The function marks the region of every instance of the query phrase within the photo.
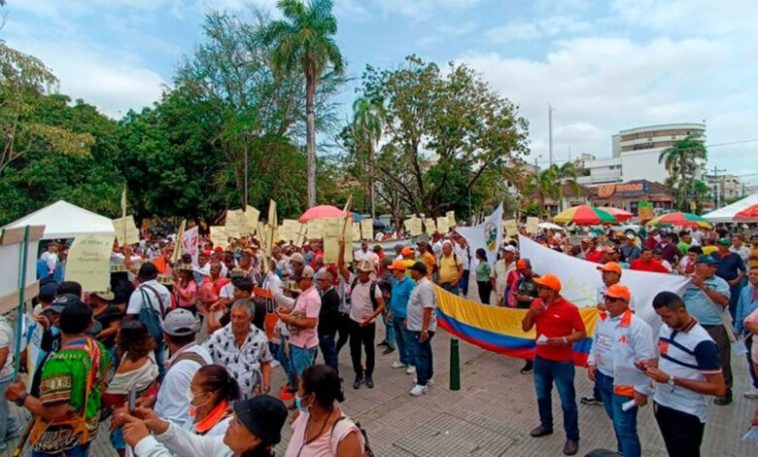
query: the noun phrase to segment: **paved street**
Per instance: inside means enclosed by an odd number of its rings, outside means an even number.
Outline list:
[[[347,412],[367,429],[371,445],[378,457],[494,456],[513,457],[560,456],[565,438],[561,428],[562,420],[557,393],[554,393],[555,434],[537,440],[529,437],[528,431],[539,423],[531,375],[519,374],[523,361],[498,355],[461,342],[461,391],[453,392],[448,389],[450,337],[443,331],[434,336],[435,384],[424,397],[417,398],[409,397],[408,392],[412,386],[412,376],[390,366],[397,354],[378,355],[375,389],[353,390],[348,347],[340,353],[340,365],[345,381],[346,402],[342,405]],[[755,456],[757,451],[740,442],[757,402],[743,398],[747,376],[745,361],[734,360],[736,382],[735,403],[726,407],[712,407],[703,445],[703,456],[740,457]],[[581,440],[579,456],[596,447],[615,448],[611,423],[600,406],[586,406],[579,404],[579,413]],[[639,418],[640,435],[645,456],[666,456],[665,449],[651,410],[649,406],[641,411]],[[115,455],[108,443],[106,430],[104,425],[92,453],[95,457]],[[592,389],[582,369],[578,369],[576,377],[577,397],[588,394]],[[282,381],[282,369],[276,368],[274,385],[277,391]],[[285,429],[284,440],[277,455],[282,455],[290,433]]]

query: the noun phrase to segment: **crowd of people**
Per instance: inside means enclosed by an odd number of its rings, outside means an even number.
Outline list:
[[[203,239],[196,254],[175,255],[176,238],[155,239],[131,246],[113,246],[110,288],[87,292],[65,278],[65,243],[50,243],[36,264],[41,285],[24,339],[23,360],[28,360],[29,384],[13,379],[12,327],[0,316],[0,393],[33,415],[28,442],[35,456],[87,456],[100,422],[111,417],[110,442],[119,455],[154,456],[271,455],[291,410],[295,412],[285,456],[358,456],[371,454],[365,432],[336,405],[344,400],[338,355],[347,344],[353,371],[352,389],[375,388],[376,347],[396,356],[391,366],[414,377],[409,396],[423,396],[434,383],[433,338],[437,330],[436,285],[448,293],[469,297],[469,277],[473,277],[481,304],[524,309],[523,331],[537,330],[535,357],[520,371],[533,373],[540,423],[530,434],[536,438],[553,433],[551,393],[554,383],[560,396],[566,437],[563,453],[574,456],[580,448],[573,345],[587,337],[578,308],[561,296],[561,279],[553,274],[536,275],[529,258],[520,258],[518,240],[508,240],[500,247],[497,261],[489,265],[484,249],[473,251],[456,231],[395,245],[391,253],[364,241],[346,262],[348,245],[341,241],[337,263],[325,263],[321,240],[311,240],[299,247],[280,241],[267,256],[254,235],[231,240],[223,247]],[[637,410],[651,400],[669,455],[698,456],[707,414],[706,396],[714,396],[717,406],[733,402],[730,356],[733,341],[744,338],[753,388],[744,397],[758,398],[758,237],[753,235],[748,246],[741,234],[701,230],[674,232],[655,229],[648,232],[594,231],[575,243],[572,236],[548,230],[532,237],[547,247],[596,263],[604,285],[596,293],[601,314],[593,339],[587,374],[596,387],[581,403],[602,405],[613,422],[619,452],[626,456],[642,455],[636,422]],[[664,291],[652,303],[662,322],[657,338],[648,323],[634,314],[635,300],[621,278],[625,269],[690,276],[689,286],[682,297]],[[0,443],[24,433],[1,400]],[[280,368],[286,383],[274,389],[271,372]],[[377,344],[377,325],[384,325],[384,339]]]

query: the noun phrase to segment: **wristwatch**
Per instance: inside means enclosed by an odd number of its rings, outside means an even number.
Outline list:
[[[673,375],[670,375],[667,382],[670,386],[674,387],[676,386],[675,381],[675,379]]]
[[[24,406],[25,401],[29,395],[27,392],[25,392],[19,396],[15,401],[16,405],[23,408]]]

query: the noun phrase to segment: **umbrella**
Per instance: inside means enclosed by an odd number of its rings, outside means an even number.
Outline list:
[[[566,224],[571,222],[578,225],[591,225],[616,223],[617,221],[616,217],[602,210],[585,205],[581,205],[564,210],[553,218],[553,221],[560,224]]]
[[[320,219],[334,217],[342,217],[343,211],[336,207],[329,205],[319,205],[321,206],[312,207],[300,216],[299,221],[302,223],[307,223],[307,221],[314,219]]]
[[[604,211],[616,217],[619,222],[627,220],[633,218],[633,213],[629,212],[622,209],[611,207],[600,207],[599,209]]]
[[[740,211],[735,214],[734,219],[737,220],[755,219],[758,218],[758,204],[754,204]]]
[[[692,227],[711,228],[711,224],[706,220],[700,216],[691,213],[681,212],[674,212],[666,214],[657,217],[648,222],[648,225],[671,225],[687,227]]]

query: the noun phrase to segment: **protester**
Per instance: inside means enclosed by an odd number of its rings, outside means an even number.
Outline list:
[[[379,263],[379,259],[378,255],[374,252],[368,249],[368,243],[365,241],[363,241],[359,250],[355,251],[353,258],[355,262],[365,261],[369,263],[371,270],[371,280],[375,279],[378,271]]]
[[[536,326],[537,341],[534,368],[535,388],[537,397],[541,424],[530,432],[531,437],[540,437],[552,434],[553,430],[552,403],[551,393],[553,381],[557,385],[564,417],[564,428],[567,439],[563,449],[564,455],[574,455],[578,452],[579,442],[578,412],[575,398],[573,352],[572,344],[582,340],[586,337],[586,330],[577,307],[566,300],[560,295],[561,283],[558,277],[552,273],[533,280],[537,283],[539,297],[534,302],[522,321],[522,328],[526,333]]]
[[[6,388],[5,398],[28,410],[35,419],[28,439],[35,457],[53,455],[88,456],[91,443],[96,437],[99,422],[102,387],[111,359],[103,346],[85,333],[92,323],[92,311],[89,305],[82,302],[78,296],[67,294],[57,298],[54,306],[62,307],[57,325],[61,333],[61,348],[51,355],[42,368],[39,396],[30,395],[20,378]]]
[[[517,270],[519,274],[519,279],[513,288],[515,292],[512,296],[514,301],[513,306],[519,309],[529,309],[533,303],[534,299],[538,297],[538,288],[535,279],[539,277],[533,270],[530,259],[519,259],[517,263]],[[533,360],[526,359],[524,367],[520,371],[521,374],[526,374],[532,371],[533,367]]]
[[[634,261],[630,263],[630,269],[632,270],[652,272],[663,273],[671,273],[660,262],[654,258],[654,249],[646,246],[642,249],[641,256]]]
[[[751,236],[750,240],[751,244],[750,252],[748,260],[749,266],[751,269],[758,268],[758,233],[756,233]]]
[[[721,369],[718,348],[706,330],[689,314],[684,301],[672,292],[661,292],[653,299],[653,307],[662,320],[658,343],[660,357],[657,368],[654,364],[638,364],[639,367],[645,369],[648,376],[658,384],[654,394],[654,412],[669,455],[673,457],[699,457],[701,444],[708,415],[707,395],[724,398],[727,389]]]
[[[745,243],[745,237],[741,234],[732,234],[731,239],[732,243],[731,244],[730,251],[738,255],[742,260],[744,265],[747,266],[749,265],[750,253],[750,249]]]
[[[317,330],[319,341],[319,345],[324,359],[324,363],[339,373],[338,360],[338,355],[336,343],[336,336],[340,315],[339,317],[340,298],[334,286],[334,280],[332,272],[325,270],[320,276],[317,284],[321,298],[321,305],[319,313]]]
[[[492,284],[490,278],[492,270],[487,258],[486,251],[482,248],[478,248],[475,252],[475,256],[478,262],[475,271],[478,292],[481,303],[489,305],[490,303],[490,298],[492,291]]]
[[[682,257],[678,263],[676,270],[679,274],[687,276],[691,276],[694,272],[698,257],[703,254],[702,248],[699,246],[690,246],[687,250],[686,255],[682,256]]]
[[[19,434],[21,426],[10,413],[9,406],[5,397],[6,390],[10,384],[14,381],[13,376],[14,357],[12,352],[14,338],[13,337],[14,333],[10,323],[5,316],[0,315],[0,452],[7,448],[6,442]]]
[[[448,292],[458,295],[460,291],[460,284],[464,269],[462,260],[453,250],[452,242],[446,240],[442,245],[442,255],[438,258],[439,274],[438,285]]]
[[[190,404],[193,421],[192,431],[197,435],[206,436],[223,436],[229,427],[233,414],[231,408],[232,404],[240,398],[241,394],[239,386],[235,378],[231,376],[228,370],[222,365],[215,364],[205,366],[199,369],[194,376],[190,385],[190,391],[191,397]]]
[[[115,353],[112,350],[115,344],[117,334],[119,330],[124,314],[120,308],[112,303],[115,297],[114,292],[94,292],[89,294],[89,302],[93,311],[93,317],[102,327],[98,335],[98,338],[114,357]]]
[[[651,391],[649,381],[634,379],[638,372],[635,362],[641,362],[647,365],[656,359],[657,353],[653,342],[652,329],[643,319],[633,313],[630,307],[631,293],[627,287],[618,283],[608,286],[603,295],[605,311],[601,312],[593,338],[593,342],[588,361],[588,378],[595,383],[606,412],[612,421],[620,454],[626,457],[641,457],[642,450],[637,430],[637,416],[638,408],[647,404],[647,398]],[[634,402],[632,407],[624,406],[629,400]]]
[[[392,363],[392,368],[406,368],[406,372],[409,374],[415,373],[413,353],[414,355],[413,336],[404,324],[407,317],[408,302],[414,287],[414,282],[406,273],[406,266],[404,261],[400,260],[394,262],[390,267],[394,277],[390,299],[388,317],[394,329],[394,333],[399,353],[399,360]]]
[[[730,251],[731,239],[726,237],[719,240],[717,252],[711,255],[717,260],[715,274],[728,283],[730,292],[729,311],[733,318],[736,314],[737,299],[739,299],[739,294],[743,284],[743,279],[746,275],[747,271],[741,257],[737,254]]]
[[[748,316],[752,315],[758,307],[758,268],[751,268],[748,278],[749,282],[742,290],[737,305],[737,312],[735,322],[735,332],[738,337],[744,335],[747,349],[748,368],[751,379],[751,389],[743,395],[747,398],[754,399],[758,398],[758,371],[752,361],[758,356],[758,352],[754,350],[758,341],[756,333],[749,330],[746,324]]]
[[[127,423],[124,427],[124,435],[129,445],[133,447],[136,457],[170,457],[175,456],[216,457],[273,457],[272,449],[281,439],[281,430],[287,418],[287,409],[281,401],[268,395],[262,395],[246,400],[240,400],[233,403],[232,407],[234,414],[223,436],[212,435],[196,435],[172,422],[165,420],[147,409],[139,408],[136,413],[139,418],[124,414],[122,420]]]
[[[292,424],[292,435],[285,453],[285,457],[359,457],[364,455],[365,443],[362,433],[356,424],[342,412],[335,402],[343,402],[344,398],[338,373],[331,367],[324,365],[314,365],[304,370],[299,386],[296,401],[298,410]]]
[[[517,249],[510,245],[506,245],[501,251],[502,257],[495,262],[490,275],[492,287],[495,293],[495,302],[496,306],[504,306],[505,302],[506,293],[509,286],[508,281],[512,272],[516,270],[516,263],[515,261]]]
[[[154,353],[155,341],[150,338],[144,325],[138,321],[125,321],[120,328],[116,340],[118,366],[103,396],[103,406],[107,408],[111,407],[118,408],[123,407],[128,400],[129,393],[133,389],[137,398],[156,396],[158,389],[157,381],[159,372],[155,360]],[[110,433],[110,442],[121,457],[126,454],[126,446],[121,428],[117,427]]]
[[[413,345],[413,361],[416,371],[416,383],[410,392],[411,396],[419,396],[427,393],[427,385],[433,380],[433,355],[431,341],[436,331],[437,324],[436,313],[436,298],[431,281],[427,277],[426,265],[422,262],[417,262],[411,269],[411,277],[416,283],[408,301],[407,314],[405,325],[406,329],[411,332]]]
[[[418,242],[419,260],[423,261],[427,267],[427,276],[431,281],[433,273],[438,269],[437,259],[428,243],[423,241]],[[409,254],[407,257],[404,253],[404,258],[406,267],[406,271],[409,275],[410,269],[416,261],[415,257],[413,255],[413,248],[409,247]]]
[[[463,267],[462,275],[460,281],[460,289],[463,297],[467,297],[468,293],[470,276],[470,266],[471,262],[470,258],[469,247],[465,239],[462,236],[458,235],[454,237],[455,244],[454,247],[454,251],[461,260]]]
[[[625,261],[630,264],[636,260],[641,254],[640,248],[636,244],[636,236],[632,233],[627,233],[624,240],[624,245],[622,245],[620,249],[624,260]]]
[[[199,324],[197,320],[189,311],[182,309],[177,309],[170,312],[165,319],[163,340],[171,355],[167,362],[167,370],[156,397],[138,403],[148,405],[154,401],[154,409],[156,414],[173,422],[181,427],[189,427],[192,422],[189,412],[189,386],[194,375],[201,367],[213,363],[212,357],[205,348],[196,343],[196,335]]]
[[[723,406],[732,402],[732,393],[731,344],[725,325],[731,325],[731,319],[727,311],[730,301],[730,294],[729,285],[721,278],[715,275],[717,262],[713,257],[704,255],[697,260],[695,272],[682,298],[687,306],[687,312],[707,331],[718,347],[719,351],[720,364],[727,388],[725,396],[715,399],[715,404]]]
[[[47,269],[47,274],[40,278],[37,279],[42,279],[53,274],[55,270],[56,264],[58,261],[58,255],[59,245],[54,241],[52,241],[47,244],[47,250],[40,255],[40,258],[44,263]]]
[[[255,395],[269,392],[271,387],[271,363],[273,359],[269,349],[268,341],[265,332],[253,325],[254,305],[249,299],[241,299],[234,302],[231,308],[230,323],[213,333],[203,345],[211,356],[214,363],[224,366],[238,385],[240,390],[242,399],[248,399]]]
[[[181,263],[176,269],[177,277],[174,283],[173,291],[175,295],[175,300],[178,307],[185,309],[196,315],[197,311],[198,289],[195,280],[193,266],[189,263]]]

